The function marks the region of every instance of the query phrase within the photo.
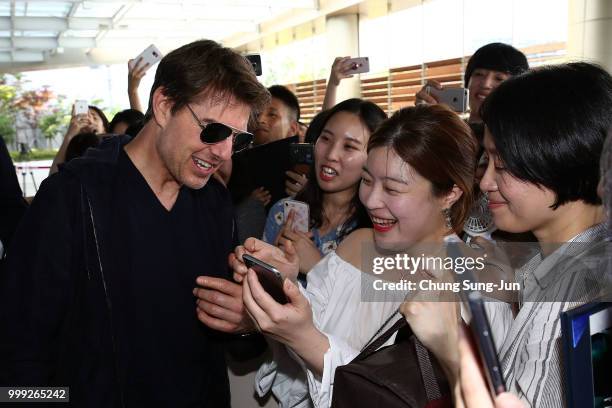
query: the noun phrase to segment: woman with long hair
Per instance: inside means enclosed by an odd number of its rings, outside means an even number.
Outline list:
[[[461,243],[458,234],[471,207],[474,172],[478,144],[465,123],[448,108],[436,105],[406,108],[397,112],[377,129],[368,142],[368,157],[363,169],[359,195],[374,228],[356,230],[339,245],[336,252],[329,253],[307,274],[308,286],[303,292],[293,282],[299,268],[299,256],[291,242],[281,240],[284,251],[254,239],[249,239],[230,256],[236,279],[243,281],[243,302],[256,326],[272,340],[274,359],[260,368],[255,389],[262,395],[271,388],[283,406],[328,406],[331,400],[333,380],[336,367],[349,363],[386,320],[402,318],[397,312],[404,299],[406,292],[378,291],[376,282],[380,277],[372,273],[372,264],[361,259],[366,252],[373,252],[375,256],[386,256],[391,251],[427,253],[443,256],[448,242]],[[242,256],[246,252],[277,267],[286,277],[283,288],[289,303],[280,305],[262,288],[255,274],[242,263]],[[444,346],[450,347],[455,339],[450,336]],[[292,355],[299,356],[297,367]],[[368,293],[374,297],[369,300],[363,297]]]
[[[325,113],[320,132],[314,144],[314,163],[311,167],[305,188],[296,195],[295,200],[305,202],[309,207],[309,234],[293,230],[293,220],[284,218],[284,199],[274,204],[269,213],[264,231],[263,240],[269,243],[278,244],[280,240],[291,241],[300,256],[300,272],[306,273],[326,254],[336,249],[339,242],[352,231],[357,228],[370,226],[369,220],[358,198],[358,190],[362,169],[367,157],[366,147],[370,136],[386,117],[385,112],[372,102],[359,99],[349,99],[338,104]]]

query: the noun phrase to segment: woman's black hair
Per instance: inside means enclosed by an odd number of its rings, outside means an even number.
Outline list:
[[[555,209],[568,202],[581,200],[586,203],[596,205],[602,203],[596,192],[599,179],[599,161],[607,131],[612,123],[612,77],[598,65],[582,62],[538,68],[505,81],[485,100],[481,109],[481,116],[494,141],[499,157],[509,173],[520,179],[551,190],[556,194],[556,199],[551,208]]]
[[[324,110],[315,115],[311,121],[305,133],[304,139],[305,143],[315,144],[317,140],[322,131],[324,126],[327,121],[327,117],[329,114],[330,110]]]
[[[327,123],[336,113],[343,112],[347,112],[352,113],[358,116],[363,124],[368,130],[372,134],[376,129],[387,117],[384,111],[374,103],[362,99],[352,98],[339,103],[332,108],[319,114],[314,118],[317,119],[316,127],[312,130],[317,130],[317,134],[311,139],[314,144]],[[308,177],[308,181],[302,190],[296,195],[295,199],[309,204],[310,210],[310,228],[318,228],[322,226],[324,218],[323,202],[323,192],[317,182],[315,165],[311,165]],[[347,229],[356,219],[358,228],[371,226],[371,221],[359,199],[358,189],[351,202],[351,209],[352,215],[343,225],[338,234],[338,242],[347,234],[351,231]]]
[[[101,109],[95,106],[91,105],[87,106],[96,112],[101,119],[104,127],[105,133],[109,133],[109,122],[106,116]]]
[[[115,133],[115,127],[120,123],[126,123],[127,125],[126,129],[135,124],[144,122],[144,114],[136,109],[126,109],[115,114],[112,120],[109,125],[108,130],[109,133]]]

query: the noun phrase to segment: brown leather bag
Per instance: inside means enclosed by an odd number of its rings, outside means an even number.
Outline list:
[[[393,315],[378,331],[357,357],[347,365],[336,368],[333,387],[332,408],[353,408],[357,407],[380,408],[436,408],[451,407],[450,390],[445,376],[438,362],[418,340],[403,317],[378,337],[379,332],[387,326]],[[395,332],[399,332],[395,344],[379,349]]]

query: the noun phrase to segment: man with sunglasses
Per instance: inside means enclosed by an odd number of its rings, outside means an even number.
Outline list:
[[[164,57],[158,66],[143,129],[133,140],[119,136],[105,141],[99,149],[89,151],[85,157],[69,162],[62,171],[46,179],[23,221],[8,252],[6,273],[0,276],[0,326],[4,328],[0,340],[0,386],[68,386],[71,406],[86,407],[135,407],[156,406],[179,407],[230,407],[229,392],[222,337],[197,321],[195,299],[192,292],[198,275],[229,279],[227,257],[236,243],[231,202],[226,189],[212,175],[236,151],[247,146],[253,138],[246,130],[250,118],[269,102],[269,94],[256,78],[250,64],[244,58],[212,41],[202,40],[181,47]]]

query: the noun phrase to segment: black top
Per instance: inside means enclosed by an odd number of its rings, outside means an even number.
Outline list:
[[[64,169],[45,180],[16,233],[7,258],[6,273],[0,274],[0,327],[6,327],[0,338],[0,386],[70,386],[70,403],[65,407],[227,407],[230,403],[224,348],[226,338],[198,323],[193,290],[198,275],[229,277],[227,258],[235,243],[231,200],[226,189],[213,178],[200,190],[182,188],[171,211],[166,211],[123,150],[124,139],[116,137],[67,164]]]
[[[113,230],[118,232],[113,247],[117,277],[121,284],[114,287],[115,307],[123,311],[116,322],[118,332],[126,334],[120,346],[126,358],[125,365],[128,374],[126,400],[140,406],[209,406],[210,392],[227,391],[226,376],[222,373],[210,383],[207,373],[218,371],[223,362],[222,356],[212,356],[208,338],[212,334],[197,318],[195,311],[195,299],[192,293],[196,277],[202,275],[227,276],[226,253],[215,253],[214,240],[218,233],[207,220],[206,209],[199,208],[195,191],[183,186],[170,212],[164,208],[140,173],[122,149],[119,156],[118,169],[123,176],[118,184],[116,216],[113,223]],[[219,257],[225,264],[219,265]]]
[[[0,239],[6,251],[13,235],[21,218],[27,209],[27,204],[23,198],[21,189],[19,185],[15,169],[7,148],[3,139],[0,135]]]

